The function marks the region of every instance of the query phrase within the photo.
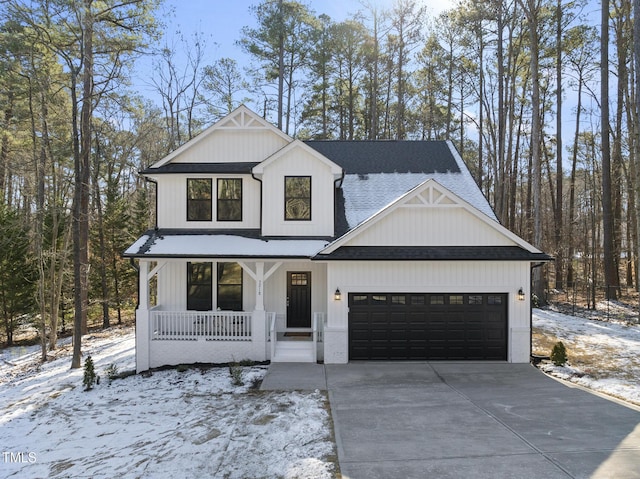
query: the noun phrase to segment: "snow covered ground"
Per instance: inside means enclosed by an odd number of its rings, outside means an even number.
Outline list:
[[[243,367],[243,386],[233,386],[228,368],[191,368],[181,372],[175,369],[155,372],[151,375],[134,375],[109,382],[104,370],[114,363],[120,371],[134,370],[134,339],[132,329],[113,329],[83,337],[83,354],[92,356],[101,381],[92,391],[83,392],[83,370],[70,370],[70,342],[51,353],[49,362],[39,364],[39,347],[4,349],[0,354],[0,478],[124,478],[173,477],[327,479],[336,476],[337,462],[326,395],[320,392],[302,393],[259,392],[251,387],[266,374],[266,366]],[[563,368],[546,362],[540,367],[548,373],[587,387],[640,405],[640,326],[616,319],[601,306],[602,314],[580,313],[592,319],[567,315],[550,309],[534,310],[534,351],[550,353],[549,346],[561,339],[567,347],[570,362]]]
[[[300,393],[267,393],[257,391],[250,386],[266,374],[266,367],[245,367],[242,372],[243,386],[233,386],[229,368],[191,368],[182,372],[175,369],[155,372],[151,375],[134,375],[109,382],[103,369],[114,363],[120,371],[134,370],[134,339],[132,329],[112,330],[84,338],[83,354],[92,356],[101,381],[92,391],[83,391],[83,370],[70,370],[70,345],[56,352],[57,358],[38,366],[39,353],[37,348],[24,349],[16,356],[15,351],[3,350],[0,359],[0,453],[0,478],[141,478],[162,477],[183,478],[200,477],[223,478],[334,478],[337,459],[332,437],[326,396],[322,392]]]
[[[567,349],[568,363],[562,367],[556,366],[549,362],[541,363],[540,368],[547,373],[602,393],[616,397],[640,406],[640,326],[622,318],[633,316],[621,306],[612,304],[609,308],[605,305],[598,305],[598,312],[581,311],[578,316],[567,315],[551,309],[535,309],[533,314],[534,340],[534,352],[550,354],[550,347],[557,341],[562,341]]]

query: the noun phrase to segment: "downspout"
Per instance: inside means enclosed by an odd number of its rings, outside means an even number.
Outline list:
[[[158,228],[158,185],[157,181],[149,177],[145,177],[145,182],[149,182],[154,184],[155,186],[155,193],[154,198],[155,196],[154,203],[155,201],[154,214],[154,229],[157,230]]]
[[[136,310],[139,308],[140,304],[140,268],[136,265],[134,257],[130,257],[130,264],[132,268],[136,270],[138,275],[137,288],[137,297]]]
[[[531,299],[531,293],[529,296],[529,306],[530,310],[529,314],[530,318],[530,361],[534,360],[533,359],[533,316],[532,311],[533,309]],[[540,262],[542,263],[532,264],[530,270],[530,279],[529,277],[530,285],[530,294],[533,286],[532,281],[533,273],[533,269],[543,266],[546,263]]]
[[[336,237],[337,233],[337,224],[336,220],[338,212],[337,209],[337,203],[336,198],[337,192],[342,186],[345,176],[345,171],[346,170],[342,169],[341,177],[334,181],[334,232],[333,236]]]
[[[253,172],[252,170],[251,174],[252,178],[260,183],[260,204],[259,209],[260,225],[259,223],[260,229],[260,236],[262,236],[263,230],[262,231],[263,219],[263,196],[262,198],[263,190],[263,183],[261,179],[257,178]]]

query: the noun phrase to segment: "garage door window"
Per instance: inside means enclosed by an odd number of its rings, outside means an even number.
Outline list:
[[[487,299],[487,303],[490,305],[498,305],[502,304],[502,296],[496,295],[489,295]]]
[[[456,305],[460,305],[464,304],[463,297],[462,295],[450,295],[449,298],[449,304]]]
[[[363,305],[368,303],[368,296],[366,295],[353,295],[352,298],[352,304],[357,305]]]
[[[406,303],[406,297],[403,295],[393,295],[392,294],[391,299],[392,304],[397,305],[405,305]]]
[[[483,299],[482,295],[469,295],[468,302],[468,304],[473,305],[479,305],[483,304],[482,298]]]
[[[433,305],[440,305],[445,304],[443,295],[432,295],[430,298],[430,304]]]
[[[372,295],[372,304],[379,304],[386,303],[387,301],[387,296],[385,295]]]
[[[425,297],[422,295],[412,295],[411,298],[411,304],[415,306],[418,306],[425,305]]]

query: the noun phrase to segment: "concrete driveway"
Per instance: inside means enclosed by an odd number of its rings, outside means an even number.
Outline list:
[[[273,363],[260,388],[267,390],[328,390],[335,431],[339,460],[343,479],[486,479],[542,479],[549,478],[640,479],[640,410],[554,380],[528,364],[453,362],[354,362],[344,365]]]
[[[345,365],[325,365],[324,370],[335,428],[342,477],[346,479],[431,478],[437,479],[458,478],[509,478],[640,478],[640,412],[577,388],[569,387],[546,376],[530,365],[471,363],[416,362],[409,363],[355,362]]]

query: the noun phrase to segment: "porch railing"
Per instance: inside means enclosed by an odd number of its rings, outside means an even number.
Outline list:
[[[203,339],[207,340],[244,341],[252,341],[252,313],[248,312],[216,311],[159,311],[150,311],[151,331],[151,340],[194,340]]]

